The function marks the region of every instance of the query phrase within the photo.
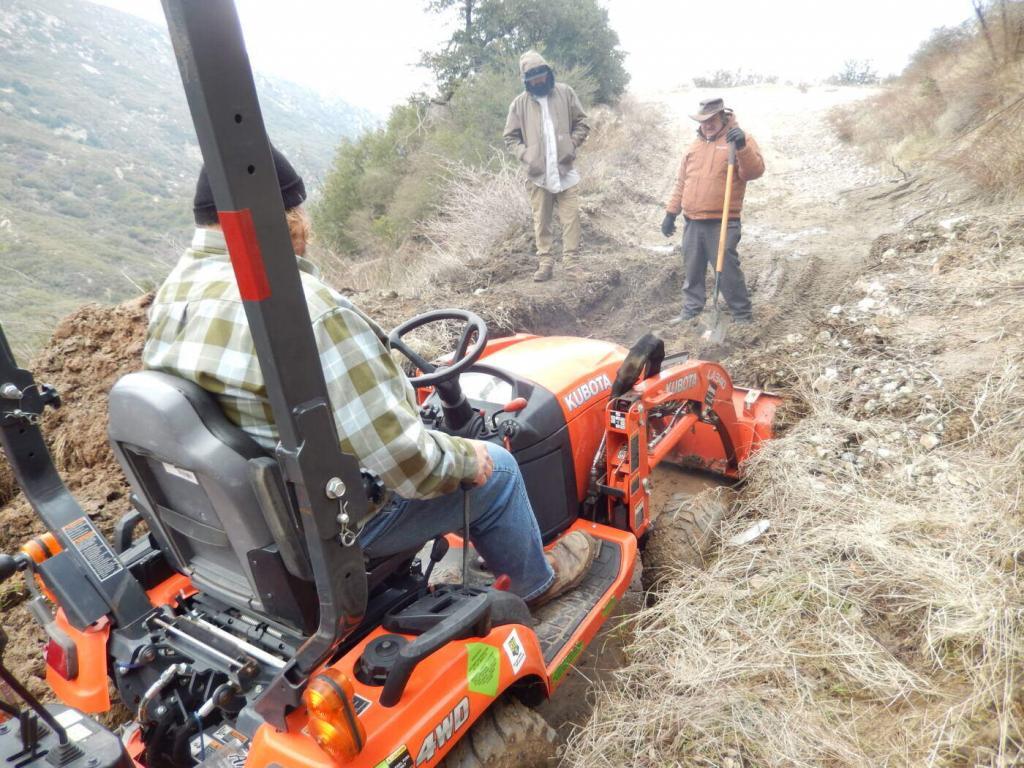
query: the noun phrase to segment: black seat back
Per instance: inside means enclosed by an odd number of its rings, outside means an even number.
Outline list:
[[[277,463],[255,441],[227,420],[212,395],[190,381],[153,371],[129,374],[118,381],[110,392],[108,433],[116,456],[128,478],[151,532],[173,568],[190,577],[196,587],[236,607],[264,614],[307,631],[316,623],[316,593],[294,510],[286,496]]]

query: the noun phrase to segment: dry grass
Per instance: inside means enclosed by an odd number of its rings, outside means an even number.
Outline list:
[[[1024,476],[1024,350],[1020,335],[1024,304],[991,288],[1022,284],[1024,229],[1004,212],[944,227],[936,222],[891,240],[861,286],[874,302],[851,298],[820,339],[778,364],[790,368],[807,415],[780,438],[766,445],[748,467],[749,481],[722,540],[766,518],[770,531],[754,544],[725,547],[705,569],[680,569],[674,580],[663,581],[653,606],[628,620],[635,631],[628,664],[598,696],[592,721],[572,737],[565,763],[572,766],[891,766],[1020,764],[1024,721],[1021,688],[1024,659],[1024,535],[1021,510]],[[988,357],[980,354],[990,336],[1001,342]]]
[[[518,168],[510,163],[502,163],[498,171],[482,171],[459,165],[449,165],[444,204],[439,215],[421,225],[421,236],[430,245],[419,271],[433,277],[491,257],[501,244],[530,228],[531,214],[526,192],[526,182]]]
[[[969,181],[974,188],[993,200],[1017,197],[1024,189],[1024,97],[1024,3],[1020,0],[991,1],[979,16],[986,24],[969,21],[959,28],[938,30],[920,49],[900,78],[881,94],[864,103],[838,110],[831,117],[840,137],[864,148],[871,159],[895,158],[902,166],[914,165],[923,160],[935,161]]]
[[[1016,366],[993,378],[972,409],[991,426],[957,450],[913,458],[941,464],[943,481],[927,486],[910,485],[895,474],[855,471],[838,460],[850,441],[892,428],[890,424],[853,422],[807,393],[817,412],[758,455],[740,513],[772,521],[770,538],[762,547],[729,549],[706,571],[683,572],[652,608],[637,617],[631,663],[601,697],[594,722],[578,732],[570,752],[573,765],[721,765],[730,757],[748,765],[920,765],[1015,756],[1021,715],[1015,697],[1024,650],[1023,592],[1014,555],[1024,545],[1017,521],[1022,469],[1021,450],[978,461],[995,441],[1017,447],[1024,436],[1024,395]],[[974,744],[978,721],[990,720],[1000,727],[995,744]],[[727,537],[750,523],[744,518],[724,530]]]
[[[625,97],[615,110],[602,107],[595,109],[591,117],[592,130],[579,161],[582,176],[581,187],[584,197],[596,198],[601,207],[613,206],[625,199],[633,200],[651,186],[651,174],[660,179],[664,171],[663,157],[674,152],[673,140],[662,107]]]

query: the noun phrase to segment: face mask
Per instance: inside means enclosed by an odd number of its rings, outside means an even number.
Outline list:
[[[546,79],[539,84],[535,85],[527,81],[524,84],[527,91],[533,95],[540,97],[548,95],[552,89],[554,84],[554,75],[549,71]]]

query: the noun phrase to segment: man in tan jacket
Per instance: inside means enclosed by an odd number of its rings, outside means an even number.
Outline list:
[[[735,116],[718,97],[700,102],[699,112],[689,116],[700,124],[695,139],[685,152],[661,228],[666,238],[674,234],[676,217],[682,211],[685,221],[682,245],[684,266],[683,305],[681,314],[671,322],[676,323],[693,320],[703,311],[706,301],[706,275],[708,266],[715,269],[724,203],[729,144],[736,146],[736,165],[729,206],[725,260],[720,278],[720,289],[735,322],[748,323],[752,321],[752,308],[743,273],[740,267],[737,246],[742,234],[740,218],[746,183],[762,176],[766,168],[757,143],[739,127]]]
[[[589,133],[586,115],[576,94],[570,86],[555,82],[553,70],[537,51],[529,51],[520,57],[520,69],[525,89],[510,105],[503,137],[507,148],[516,155],[527,171],[528,189],[533,215],[538,268],[533,277],[536,282],[550,280],[555,262],[551,252],[553,242],[552,219],[556,207],[563,231],[563,255],[567,260],[578,254],[580,242],[580,226],[578,196],[579,173],[573,168],[577,150]]]

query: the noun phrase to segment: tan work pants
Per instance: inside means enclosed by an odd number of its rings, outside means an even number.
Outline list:
[[[531,182],[527,182],[532,210],[537,255],[540,262],[553,263],[551,252],[553,241],[553,215],[556,208],[562,228],[563,255],[568,256],[576,254],[579,250],[581,230],[579,213],[578,184],[559,193],[553,193]]]

